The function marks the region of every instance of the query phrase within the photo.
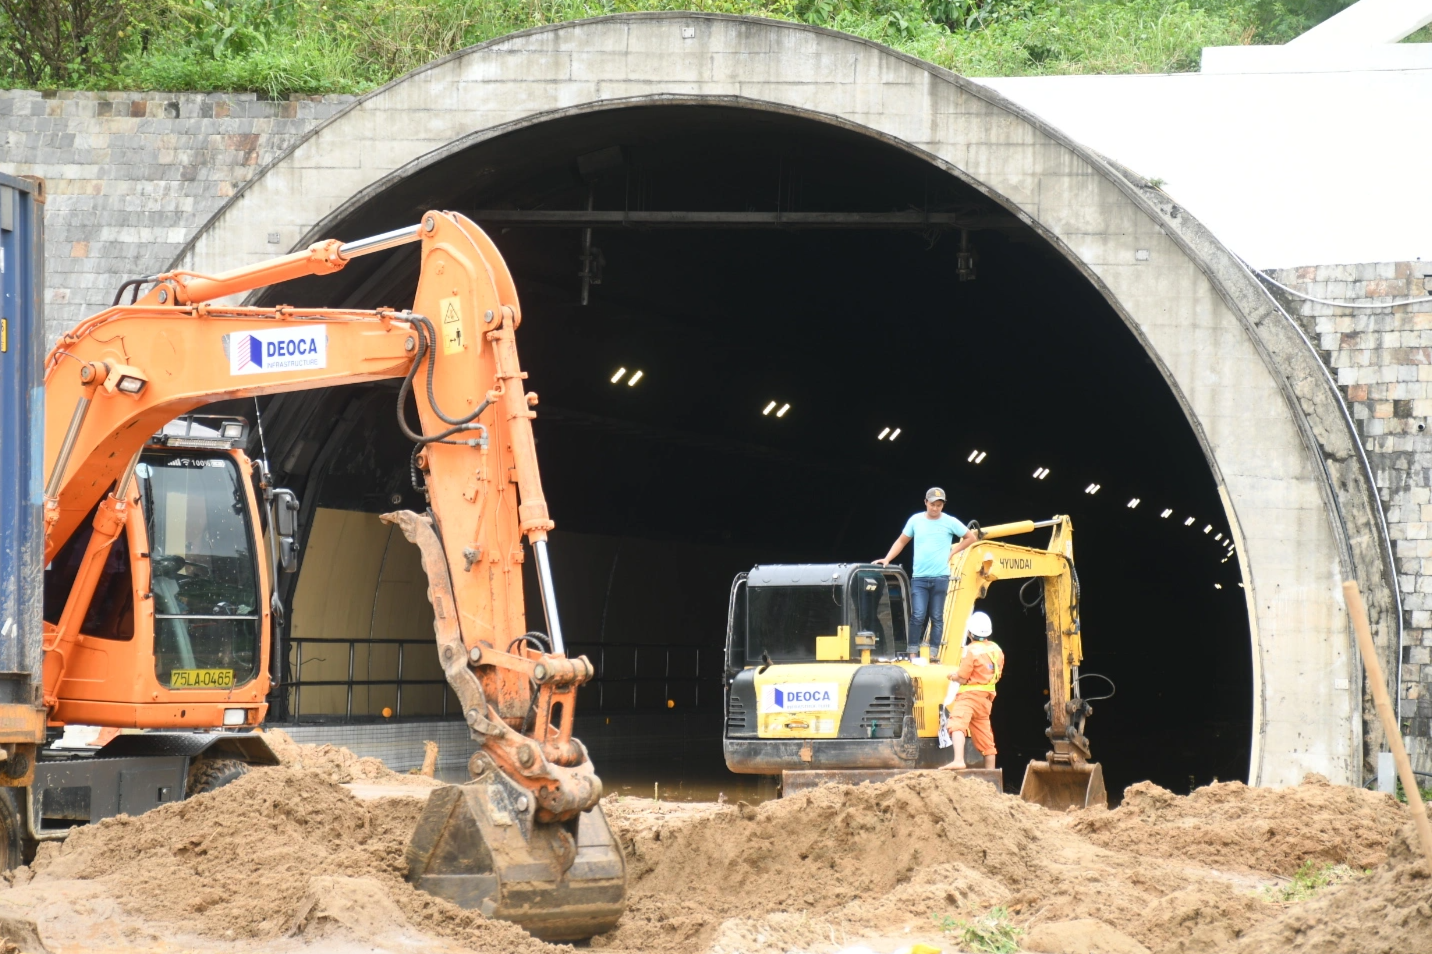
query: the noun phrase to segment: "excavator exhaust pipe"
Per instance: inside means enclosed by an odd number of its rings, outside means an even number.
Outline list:
[[[514,922],[542,941],[581,941],[614,928],[626,906],[626,885],[624,857],[599,804],[566,823],[537,823],[533,798],[496,772],[486,777],[463,785],[444,786],[431,794],[407,850],[408,881],[417,888],[489,917]]]
[[[1070,808],[1107,807],[1107,797],[1101,765],[1097,763],[1064,764],[1045,761],[1030,761],[1026,769],[1020,794],[1022,800],[1062,813]]]

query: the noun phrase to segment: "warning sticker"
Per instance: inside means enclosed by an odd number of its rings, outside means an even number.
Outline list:
[[[452,354],[464,349],[466,345],[459,297],[456,296],[440,300],[439,307],[443,340],[443,354]]]

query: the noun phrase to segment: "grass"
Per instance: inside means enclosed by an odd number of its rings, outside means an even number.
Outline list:
[[[0,83],[12,87],[189,90],[255,90],[268,95],[364,92],[449,52],[527,28],[618,12],[684,10],[751,15],[826,26],[876,41],[958,72],[972,76],[1165,72],[1196,70],[1202,46],[1283,41],[1346,5],[1351,0],[86,0],[0,0]],[[76,31],[44,29],[82,7],[95,13]],[[45,46],[37,37],[62,37]]]
[[[1408,801],[1408,796],[1399,774],[1395,779],[1395,797],[1399,803],[1406,804]],[[1432,788],[1422,788],[1419,782],[1418,788],[1422,801],[1426,804],[1432,804]]]
[[[1025,932],[1011,923],[1007,909],[995,906],[983,916],[971,920],[957,919],[947,915],[934,918],[941,933],[953,937],[964,949],[982,954],[1016,954],[1020,949],[1019,937]]]
[[[1264,899],[1276,903],[1296,903],[1309,900],[1328,887],[1344,883],[1368,873],[1343,864],[1327,864],[1317,867],[1310,860],[1302,865],[1287,884],[1264,887],[1263,892]]]

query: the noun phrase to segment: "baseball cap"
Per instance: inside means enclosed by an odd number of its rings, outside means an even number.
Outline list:
[[[945,501],[947,498],[944,490],[939,487],[932,487],[926,492],[925,499],[927,503],[936,500]]]

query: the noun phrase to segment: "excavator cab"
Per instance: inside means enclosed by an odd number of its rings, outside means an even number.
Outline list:
[[[106,551],[76,639],[49,660],[55,680],[54,722],[160,728],[255,727],[263,721],[269,687],[272,575],[285,567],[277,554],[292,549],[292,518],[298,502],[290,492],[268,493],[256,482],[257,469],[242,451],[249,425],[242,419],[186,415],[167,424],[147,442],[127,477],[128,506],[122,527]],[[83,521],[52,559],[45,573],[45,622],[59,626],[85,563],[94,529],[94,515]],[[275,548],[265,554],[263,526],[290,525],[288,535],[269,533]]]

